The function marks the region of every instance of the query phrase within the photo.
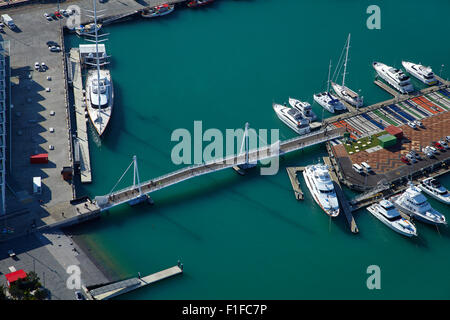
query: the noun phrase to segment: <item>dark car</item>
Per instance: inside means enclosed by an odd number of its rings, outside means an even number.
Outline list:
[[[53,20],[57,20],[58,19],[55,13],[51,13],[50,16]]]
[[[85,300],[85,298],[83,294],[79,291],[75,291],[75,295],[77,300]]]
[[[48,46],[59,46],[57,42],[53,41],[47,41],[46,44]]]

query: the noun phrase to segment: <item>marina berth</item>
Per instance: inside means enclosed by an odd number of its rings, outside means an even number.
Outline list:
[[[391,201],[387,200],[382,200],[378,203],[376,203],[368,207],[367,210],[379,220],[387,226],[396,232],[403,235],[408,237],[417,236],[417,230],[413,223],[401,217],[399,212]]]
[[[400,70],[396,68],[389,66],[379,62],[374,62],[372,64],[378,75],[390,85],[400,92],[404,94],[410,93],[410,92],[414,91],[414,88],[410,81],[410,77],[406,75]]]
[[[427,67],[420,64],[415,64],[411,62],[406,61],[402,61],[402,64],[405,69],[408,73],[412,75],[419,80],[428,85],[434,85],[438,83],[432,70],[431,67]]]
[[[141,12],[141,16],[144,18],[152,18],[166,15],[170,13],[174,10],[175,6],[175,5],[166,3],[155,7],[148,8],[144,8]]]
[[[411,184],[401,195],[394,196],[390,199],[399,210],[412,217],[416,219],[429,224],[438,225],[445,225],[447,224],[445,216],[430,206],[425,196],[421,193],[421,189]]]
[[[301,112],[301,114],[311,122],[315,121],[317,118],[316,114],[312,111],[312,107],[311,106],[308,102],[304,102],[293,98],[289,98],[289,104],[294,108]]]
[[[337,111],[341,111],[346,110],[346,108],[340,100],[335,96],[330,93],[330,80],[331,66],[331,62],[330,60],[329,68],[327,84],[327,91],[316,94],[313,95],[314,100],[321,106],[325,109],[331,113],[335,113]]]
[[[293,130],[300,135],[301,135],[311,132],[310,125],[310,121],[302,116],[301,112],[294,108],[290,108],[279,104],[274,103],[273,108],[279,119],[282,121]]]
[[[445,204],[450,204],[450,194],[446,188],[439,183],[439,181],[434,178],[426,178],[419,183],[417,187],[421,189],[424,192],[435,199]]]
[[[310,165],[305,167],[303,174],[306,184],[311,194],[316,202],[328,216],[333,217],[337,217],[340,211],[338,199],[335,190],[334,185],[329,173],[329,166],[322,164],[316,164],[314,165]]]

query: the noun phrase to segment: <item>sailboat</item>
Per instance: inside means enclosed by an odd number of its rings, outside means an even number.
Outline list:
[[[363,97],[360,97],[357,93],[345,86],[345,82],[347,70],[348,62],[349,49],[350,45],[351,34],[349,34],[347,39],[345,49],[346,47],[346,52],[344,65],[344,69],[342,81],[341,85],[334,82],[331,83],[333,89],[336,94],[341,98],[350,104],[357,107],[363,107]]]
[[[314,100],[325,109],[332,113],[335,113],[335,111],[341,111],[346,109],[346,108],[338,98],[330,93],[330,80],[331,64],[331,60],[330,60],[328,76],[327,87],[327,91],[316,94],[313,95]]]
[[[112,113],[114,96],[112,78],[109,70],[99,68],[109,63],[104,60],[105,57],[99,55],[98,49],[99,37],[97,25],[97,18],[96,1],[94,0],[94,35],[94,40],[86,39],[89,41],[95,42],[96,51],[93,63],[89,62],[85,63],[96,68],[88,71],[85,88],[87,93],[86,102],[88,114],[92,124],[100,137],[104,134],[106,128],[110,120]]]

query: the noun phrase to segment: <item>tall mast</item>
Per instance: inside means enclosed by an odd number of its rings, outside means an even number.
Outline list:
[[[331,62],[332,62],[330,59],[329,68],[328,76],[327,85],[327,93],[329,93],[330,89],[330,78],[331,66]]]
[[[346,68],[347,70],[348,55],[349,51],[350,41],[351,34],[349,34],[348,37],[347,42],[346,55],[344,65],[344,69],[342,82],[342,86],[345,86]]]
[[[97,19],[96,4],[96,0],[93,0],[94,12],[94,24],[95,36],[96,56],[97,77],[97,86],[98,102],[98,106],[97,119],[102,117],[101,116],[101,108],[100,87],[100,66],[99,62],[98,43],[98,36]],[[101,128],[102,122],[100,119],[100,130],[99,130],[101,133]]]

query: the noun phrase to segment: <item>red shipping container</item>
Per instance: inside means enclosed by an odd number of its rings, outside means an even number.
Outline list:
[[[385,128],[385,131],[392,135],[394,135],[397,139],[401,139],[403,137],[403,133],[402,129],[399,128],[395,126],[391,125]]]
[[[33,164],[44,164],[48,163],[48,154],[44,153],[42,154],[38,154],[30,156],[30,163]]]

